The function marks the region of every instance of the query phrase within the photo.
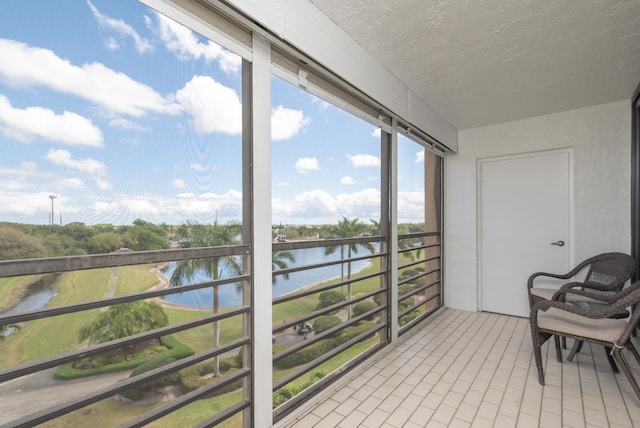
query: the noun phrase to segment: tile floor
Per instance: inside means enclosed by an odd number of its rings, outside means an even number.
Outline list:
[[[346,381],[332,387],[315,402],[304,407],[303,412],[291,415],[278,426],[289,428],[329,427],[554,427],[627,427],[640,426],[640,404],[623,374],[613,374],[607,362],[603,348],[586,344],[573,362],[557,363],[552,342],[544,348],[546,387],[538,384],[527,319],[488,313],[476,313],[444,309],[428,323],[398,345]],[[628,355],[632,367],[640,377],[640,369],[632,356]]]

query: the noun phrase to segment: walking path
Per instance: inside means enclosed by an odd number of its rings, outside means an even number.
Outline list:
[[[52,368],[17,379],[0,384],[0,426],[27,415],[58,405],[91,395],[98,389],[111,385],[121,380],[129,378],[130,370],[73,380],[60,380],[53,377],[57,368]]]

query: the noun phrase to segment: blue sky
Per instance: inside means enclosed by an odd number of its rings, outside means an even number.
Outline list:
[[[128,224],[138,217],[156,223],[180,224],[189,219],[203,222],[241,220],[241,58],[133,0],[44,1],[3,0],[0,16],[0,178],[0,221],[48,224],[52,205],[48,195],[55,194],[55,221],[70,222]],[[288,224],[336,223],[342,216],[379,219],[380,163],[379,129],[275,77],[272,81],[273,201],[272,222]],[[400,145],[399,209],[402,221],[422,222],[423,152],[417,144],[403,139]]]

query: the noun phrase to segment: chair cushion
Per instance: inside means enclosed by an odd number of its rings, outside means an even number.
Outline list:
[[[557,289],[543,288],[531,288],[530,293],[534,296],[547,300],[551,300]],[[598,300],[585,296],[572,293],[567,293],[565,296],[565,300],[568,302],[574,302],[578,301],[583,302],[599,302]]]
[[[539,328],[566,334],[573,336],[577,336],[607,342],[614,342],[621,337],[627,325],[627,321],[623,319],[592,319],[559,309],[555,308],[551,308],[545,312],[538,311],[538,324]]]

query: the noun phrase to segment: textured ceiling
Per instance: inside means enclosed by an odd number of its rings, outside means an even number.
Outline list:
[[[621,100],[630,99],[640,80],[640,0],[310,0],[375,58],[459,130]]]

